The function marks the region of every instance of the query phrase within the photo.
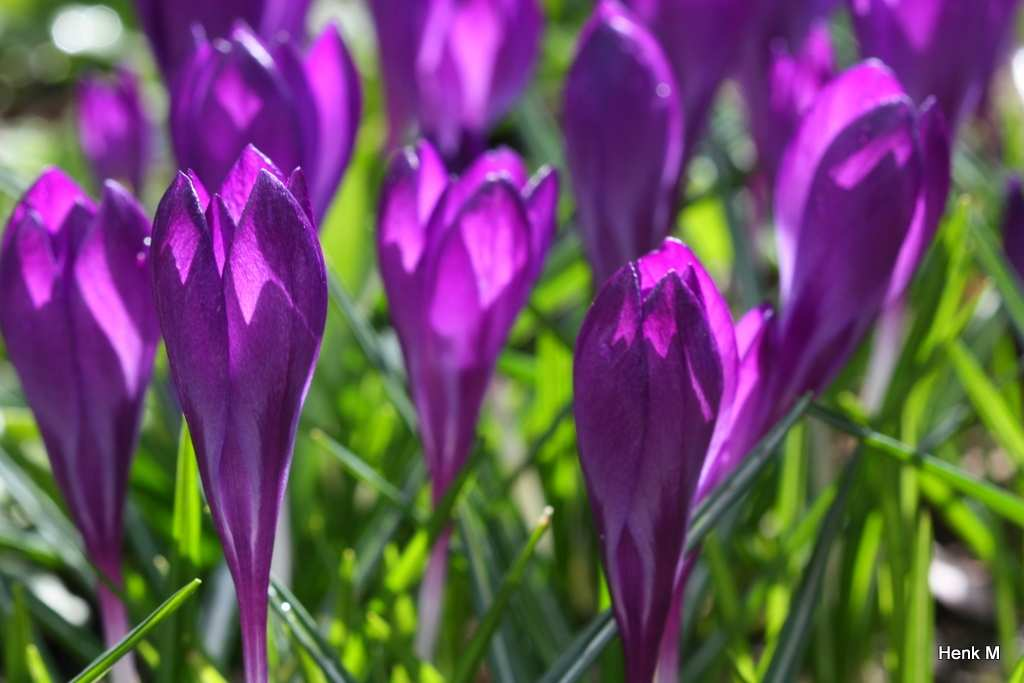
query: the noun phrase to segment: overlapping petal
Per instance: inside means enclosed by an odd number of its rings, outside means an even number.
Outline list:
[[[587,315],[577,341],[574,365],[574,401],[578,446],[616,616],[626,656],[627,680],[631,683],[648,683],[653,676],[663,635],[679,614],[669,608],[685,543],[686,527],[699,477],[723,404],[726,376],[735,373],[735,342],[731,342],[733,358],[723,358],[709,313],[722,304],[720,296],[706,297],[687,249],[671,245],[653,256],[657,264],[644,265],[645,257],[620,269],[604,286]]]
[[[263,41],[242,23],[231,31],[230,40],[215,44],[200,42],[192,59],[184,66],[172,92],[170,123],[174,152],[181,166],[192,169],[207,187],[220,187],[240,154],[250,144],[257,146],[280,168],[302,167],[310,180],[309,199],[316,217],[322,219],[338,186],[353,149],[361,105],[359,81],[336,26],[328,25],[302,61],[293,43],[281,40]]]
[[[282,174],[255,149],[247,149],[227,176],[221,194],[214,194],[205,208],[190,176],[181,172],[161,202],[155,219],[153,276],[157,290],[157,309],[179,398],[194,441],[202,482],[239,598],[247,681],[266,681],[266,595],[278,511],[285,487],[300,413],[318,355],[326,318],[326,274],[322,255],[308,208],[292,189],[304,187],[299,173],[285,184]]]

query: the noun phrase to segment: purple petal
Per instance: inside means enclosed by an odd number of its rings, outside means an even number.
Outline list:
[[[239,220],[259,175],[261,171],[266,170],[280,181],[284,183],[285,177],[269,158],[253,145],[249,144],[245,146],[232,167],[226,174],[217,194],[221,197],[234,222]]]
[[[933,101],[922,112],[919,122],[924,177],[912,225],[902,247],[894,271],[887,296],[887,302],[891,303],[902,295],[937,230],[946,206],[951,182],[951,141],[943,115]]]
[[[683,123],[675,82],[662,51],[647,31],[616,3],[602,1],[583,31],[565,89],[564,120],[568,164],[577,201],[584,246],[599,284],[622,265],[656,247],[667,234],[674,219],[683,140]]]
[[[644,295],[637,271],[624,267],[604,286],[584,321],[577,343],[574,367],[575,416],[580,456],[601,544],[605,568],[626,656],[628,682],[650,682],[667,619],[677,566],[681,559],[690,504],[713,431],[722,394],[722,370],[699,296],[685,284],[690,272],[668,274]]]
[[[101,182],[107,178],[127,180],[136,191],[141,189],[148,157],[151,130],[143,108],[137,80],[133,72],[121,67],[113,80],[87,77],[80,82],[77,91],[78,130],[84,154],[89,161],[97,181]]]
[[[533,267],[532,281],[540,275],[544,259],[553,240],[557,229],[557,214],[560,183],[557,171],[550,167],[543,167],[531,178],[524,192],[527,209],[531,226]]]
[[[323,217],[338,187],[353,150],[361,112],[361,95],[358,75],[336,25],[328,25],[308,51],[305,61],[305,68],[317,109],[319,134],[315,153],[308,158],[312,161],[305,168],[312,184],[311,191],[312,203],[316,217]]]

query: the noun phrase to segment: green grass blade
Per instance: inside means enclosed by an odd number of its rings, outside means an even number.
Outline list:
[[[180,608],[182,604],[190,598],[202,583],[200,579],[195,578],[176,592],[134,628],[117,644],[105,652],[70,682],[73,683],[87,683],[100,679],[123,657],[136,647],[149,632],[166,618]]]
[[[390,503],[399,508],[408,508],[408,502],[400,491],[383,477],[360,457],[319,429],[313,429],[310,433],[310,439],[336,458],[345,468],[361,481],[369,486]]]
[[[994,438],[1016,461],[1018,465],[1024,464],[1024,430],[1013,411],[1006,403],[1004,396],[985,374],[980,364],[971,352],[960,341],[954,341],[947,348],[947,353],[958,378],[979,416]]]
[[[10,613],[5,615],[3,633],[4,669],[7,681],[13,682],[27,680],[29,675],[29,666],[26,655],[27,647],[32,643],[32,630],[24,595],[26,589],[20,584],[13,584],[11,592]]]
[[[602,653],[607,645],[613,641],[617,634],[617,626],[611,610],[606,610],[594,618],[559,657],[538,683],[574,683],[582,678]]]
[[[1021,339],[1024,339],[1024,297],[1020,282],[1009,265],[1002,250],[995,241],[992,230],[987,226],[979,211],[975,211],[971,221],[973,242],[977,259],[981,266],[994,282],[1000,293],[1007,312]]]
[[[200,562],[202,523],[201,516],[202,508],[198,470],[194,448],[186,422],[182,419],[179,436],[172,520],[172,547],[171,564],[167,582],[170,587],[181,585],[187,576],[194,574]],[[187,606],[181,612],[170,615],[164,627],[161,642],[163,652],[171,652],[189,649],[194,639],[191,627],[193,615]],[[179,657],[168,657],[159,668],[158,677],[161,682],[172,683],[181,679],[181,668],[184,663]]]
[[[470,683],[475,675],[478,667],[486,652],[491,639],[500,624],[509,601],[521,582],[538,543],[550,527],[552,511],[548,506],[539,520],[525,546],[502,581],[493,601],[487,611],[457,665],[452,679],[453,683]]]
[[[972,498],[1018,526],[1024,527],[1024,500],[988,482],[978,478],[947,462],[929,454],[921,452],[892,438],[852,421],[842,414],[819,404],[812,404],[807,412],[838,429],[858,438],[865,444],[901,462],[931,474],[962,494]]]
[[[931,517],[926,513],[922,513],[918,522],[909,579],[910,605],[905,627],[903,661],[903,679],[905,683],[927,682],[933,680],[934,636],[933,604],[928,581],[928,575],[931,563],[932,541]]]
[[[688,531],[686,546],[687,551],[697,548],[707,534],[727,511],[733,509],[737,502],[746,495],[761,472],[771,459],[783,437],[810,406],[810,395],[800,399],[788,413],[760,440],[732,474],[723,481],[696,509]]]
[[[819,595],[832,545],[841,530],[845,507],[860,458],[859,449],[845,468],[837,496],[833,502],[819,532],[812,555],[806,567],[798,590],[793,599],[789,614],[781,632],[770,664],[763,679],[763,683],[786,683],[797,680],[797,674],[815,609],[820,601]]]
[[[329,645],[320,633],[314,620],[305,608],[285,586],[272,579],[269,591],[270,604],[274,611],[287,626],[299,644],[314,661],[329,683],[354,683],[355,679],[336,659]]]
[[[1007,683],[1024,683],[1024,656],[1016,664],[1010,677]]]

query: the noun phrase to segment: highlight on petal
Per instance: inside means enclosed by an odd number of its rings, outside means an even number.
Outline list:
[[[568,75],[564,95],[564,121],[568,167],[578,203],[579,220],[585,250],[593,268],[596,282],[600,283],[627,262],[656,247],[667,234],[674,219],[683,143],[683,118],[675,80],[660,47],[643,26],[615,2],[602,2],[583,30],[575,58]]]

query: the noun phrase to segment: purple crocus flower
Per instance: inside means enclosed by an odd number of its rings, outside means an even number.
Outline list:
[[[509,110],[526,86],[539,50],[544,17],[536,0],[369,0],[376,28],[390,129],[390,147],[396,147],[417,133],[428,136],[448,160],[469,161],[484,148],[487,131]]]
[[[301,408],[316,364],[325,324],[327,299],[325,265],[310,211],[302,171],[296,170],[287,180],[267,158],[248,146],[212,198],[193,175],[180,172],[159,205],[154,222],[153,267],[157,311],[165,339],[170,368],[193,439],[204,489],[238,595],[247,683],[264,683],[267,679],[266,642],[267,592],[276,522],[287,479]]]
[[[546,167],[529,180],[521,158],[508,149],[490,152],[477,159],[459,179],[450,179],[438,154],[427,141],[399,153],[392,162],[382,191],[378,222],[378,246],[381,274],[406,363],[413,400],[417,408],[424,455],[431,480],[434,503],[439,502],[471,453],[480,406],[500,351],[539,271],[555,231],[558,184],[556,172]],[[447,533],[436,543],[421,590],[421,610],[417,649],[426,658],[433,649],[446,568]]]
[[[358,127],[361,104],[358,75],[336,26],[329,25],[302,58],[293,43],[285,40],[263,41],[243,24],[237,24],[226,41],[200,42],[192,59],[184,66],[171,94],[170,126],[173,145],[180,167],[192,169],[206,187],[220,187],[241,152],[249,143],[261,148],[280,169],[302,167],[308,179],[310,198],[317,222],[324,216],[349,161]]]
[[[43,173],[16,205],[8,223],[0,253],[0,330],[45,444],[56,481],[83,538],[89,558],[114,586],[121,586],[122,513],[130,462],[135,448],[143,400],[151,375],[154,354],[159,335],[147,269],[150,224],[136,200],[115,181],[106,181],[98,207],[65,173],[53,168]],[[114,645],[128,630],[127,616],[120,601],[101,583],[98,588],[106,641]],[[131,663],[122,668],[119,680],[131,679]]]
[[[909,94],[919,103],[930,96],[935,97],[951,128],[955,129],[978,106],[1007,43],[1019,0],[849,0],[856,34],[864,57],[879,57],[897,74]]]
[[[191,57],[199,42],[228,36],[237,21],[244,21],[262,36],[269,39],[285,34],[300,40],[304,37],[304,27],[310,0],[174,0],[135,0],[140,22],[148,38],[159,66],[168,84],[172,86],[180,69]]]
[[[122,67],[110,79],[96,76],[87,76],[80,81],[77,90],[77,116],[79,135],[83,151],[98,182],[110,179],[128,182],[137,193],[142,189],[149,155],[152,130],[143,106],[137,78],[129,69]]]
[[[845,363],[885,307],[901,297],[937,227],[946,202],[950,179],[950,144],[942,114],[932,102],[918,108],[886,67],[870,60],[846,71],[822,91],[802,122],[784,156],[778,174],[775,204],[780,282],[780,314],[770,317],[763,309],[748,315],[741,338],[741,367],[728,442],[713,454],[701,483],[702,496],[710,491],[802,393],[823,391]]]
[[[625,653],[627,683],[651,683],[664,638],[677,636],[680,611],[668,599],[685,580],[684,548],[688,522],[701,469],[735,388],[736,348],[730,314],[725,301],[692,252],[679,242],[669,240],[657,251],[621,268],[602,288],[585,319],[577,341],[574,365],[575,416],[579,451],[613,605]],[[666,680],[675,680],[676,671],[665,671]]]
[[[1002,223],[1003,243],[1005,252],[1009,262],[1016,272],[1019,278],[1024,282],[1024,190],[1022,190],[1022,182],[1020,176],[1013,176],[1007,184]]]
[[[564,119],[567,159],[577,203],[579,222],[584,248],[593,270],[596,284],[600,285],[623,265],[653,249],[667,236],[675,219],[679,178],[682,160],[684,127],[679,93],[670,66],[659,44],[620,3],[608,0],[599,5],[581,33],[577,54],[568,74],[564,96]]]
[[[818,93],[833,76],[833,55],[827,25],[823,22],[811,26],[794,44],[781,35],[769,34],[761,45],[761,49],[752,52],[745,62],[742,78],[743,92],[748,110],[751,133],[758,152],[758,165],[762,180],[770,187],[774,180],[782,156],[803,115],[813,102]]]
[[[748,32],[757,13],[759,0],[626,0],[625,2],[655,35],[665,51],[678,83],[685,120],[684,150],[683,159],[685,164],[702,133],[717,89],[735,66],[748,37]]]

